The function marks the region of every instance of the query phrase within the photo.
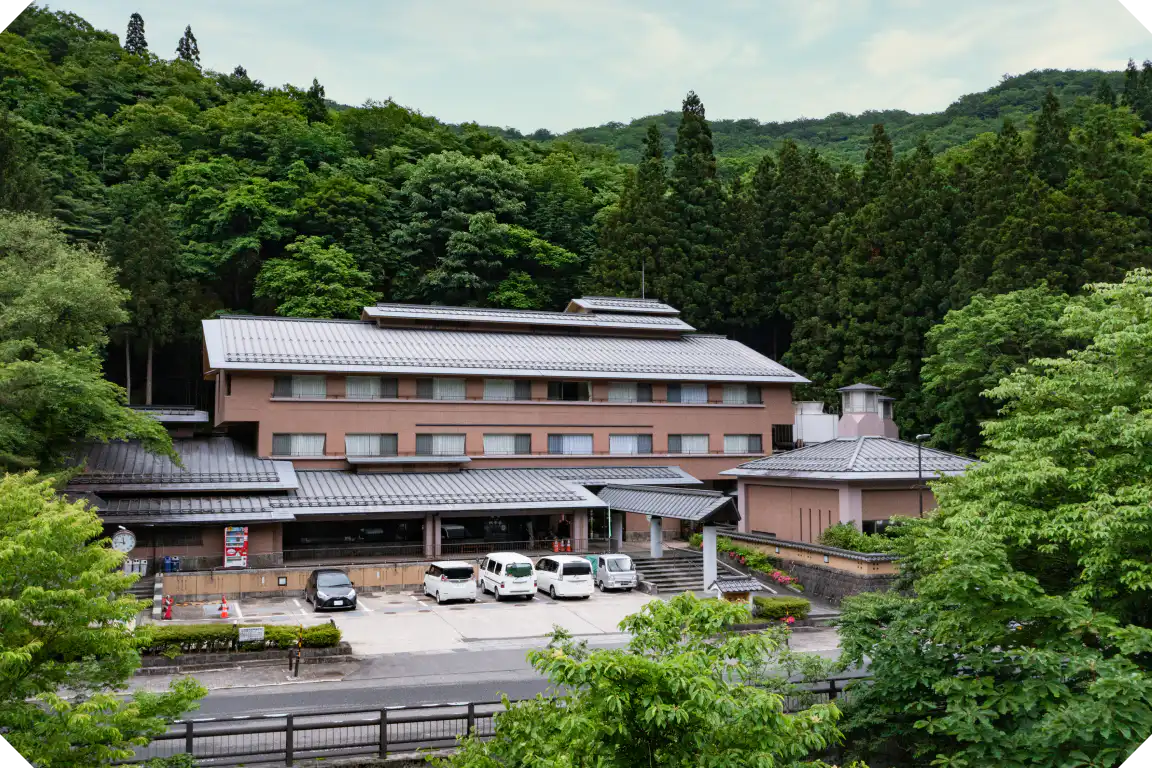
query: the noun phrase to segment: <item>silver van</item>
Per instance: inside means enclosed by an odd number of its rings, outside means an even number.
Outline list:
[[[618,554],[597,555],[596,562],[595,584],[602,592],[611,589],[624,589],[630,592],[637,584],[637,574],[634,563],[628,555]]]

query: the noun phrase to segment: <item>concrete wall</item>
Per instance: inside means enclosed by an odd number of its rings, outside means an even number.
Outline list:
[[[780,561],[782,566],[789,574],[798,578],[804,589],[804,593],[837,604],[845,597],[869,591],[884,591],[891,588],[898,574],[899,568],[895,561],[870,562],[845,557],[835,554],[788,546],[787,541],[771,545],[739,539],[739,544],[763,552]]]
[[[152,562],[151,570],[159,570],[159,561],[166,555],[180,556],[182,570],[203,570],[223,567],[224,525],[189,525],[181,530],[195,529],[199,531],[200,543],[176,544],[152,543],[165,534],[165,528],[160,526],[148,528],[141,526],[131,526],[141,543],[128,555],[134,559],[145,559]],[[282,524],[249,525],[249,566],[256,567],[279,565],[283,562],[282,549]]]
[[[217,599],[223,594],[231,598],[286,596],[298,597],[302,594],[312,567],[287,568],[286,567],[255,570],[202,572],[167,574],[163,578],[163,592],[178,600]],[[419,588],[428,564],[421,562],[341,566],[358,590],[371,591],[397,590]],[[286,585],[279,585],[278,581],[281,576],[286,579]]]
[[[665,402],[667,387],[665,383],[653,383],[653,403],[607,403],[609,382],[593,382],[592,402],[555,402],[547,400],[547,379],[532,380],[532,401],[483,402],[483,379],[466,379],[466,396],[473,399],[461,401],[416,400],[416,377],[400,377],[398,400],[366,401],[344,399],[344,378],[338,375],[328,376],[328,397],[322,400],[272,398],[274,376],[265,374],[230,373],[217,379],[217,423],[255,422],[258,426],[258,454],[271,456],[273,433],[325,433],[327,455],[321,459],[293,459],[298,468],[343,467],[345,433],[397,433],[400,454],[414,454],[416,433],[465,433],[467,450],[475,467],[547,466],[551,464],[676,464],[701,479],[721,479],[718,473],[750,458],[747,454],[723,455],[724,434],[762,434],[765,452],[770,452],[772,424],[792,424],[794,419],[790,384],[763,385],[761,405],[723,405],[721,384],[709,385],[709,404],[691,405]],[[484,433],[526,433],[532,435],[533,456],[483,457]],[[551,433],[589,433],[593,435],[593,457],[547,456],[547,435]],[[647,456],[609,456],[609,434],[652,434],[654,454]],[[710,434],[709,456],[667,455],[668,434]]]
[[[919,503],[917,489],[872,490],[866,489],[862,491],[863,501],[863,520],[881,520],[896,516],[905,516],[914,517],[919,515]],[[936,500],[931,490],[925,489],[923,493],[923,507],[926,512],[936,507]]]
[[[826,527],[839,522],[839,495],[837,489],[823,488],[760,485],[749,483],[746,488],[745,499],[746,509],[741,511],[748,516],[748,531],[770,533],[783,539],[807,542],[814,542]]]

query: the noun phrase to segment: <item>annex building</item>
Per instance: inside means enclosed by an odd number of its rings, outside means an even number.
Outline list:
[[[216,383],[212,412],[163,407],[149,411],[172,430],[179,463],[149,453],[132,441],[90,445],[75,456],[82,467],[67,490],[96,504],[110,532],[126,527],[137,539],[133,558],[181,557],[184,570],[224,567],[226,538],[244,530],[244,564],[250,567],[346,557],[430,557],[504,549],[542,549],[555,539],[572,541],[573,551],[649,534],[651,510],[625,500],[663,497],[623,490],[689,487],[719,499],[736,492],[737,480],[724,472],[792,446],[792,387],[806,379],[730,338],[694,332],[673,307],[651,300],[586,297],[573,300],[563,313],[383,304],[364,308],[360,321],[233,316],[203,321],[205,377]]]

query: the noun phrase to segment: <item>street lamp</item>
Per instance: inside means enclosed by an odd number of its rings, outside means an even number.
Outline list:
[[[922,442],[932,436],[929,434],[916,434],[915,439],[917,444],[918,464],[918,486],[919,516],[923,518],[923,497],[922,493],[923,489],[922,466]]]

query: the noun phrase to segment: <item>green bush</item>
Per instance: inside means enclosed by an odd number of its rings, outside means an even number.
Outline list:
[[[754,613],[757,617],[769,619],[785,619],[789,617],[799,620],[807,618],[810,611],[810,603],[807,599],[794,597],[766,597],[756,596],[754,600]]]
[[[838,523],[825,529],[818,538],[818,542],[823,545],[856,552],[867,553],[883,553],[891,551],[894,543],[892,538],[886,535],[878,534],[866,534],[860,531],[852,523]]]
[[[239,644],[237,625],[209,624],[175,625],[162,624],[143,627],[137,630],[138,646],[141,653],[147,655],[164,655],[170,658],[180,654],[225,652],[238,650],[253,651],[290,648],[296,645],[299,627],[287,625],[264,625],[265,634],[263,642],[248,642]],[[310,648],[335,647],[341,640],[340,630],[332,623],[306,627],[303,630],[303,647]]]

